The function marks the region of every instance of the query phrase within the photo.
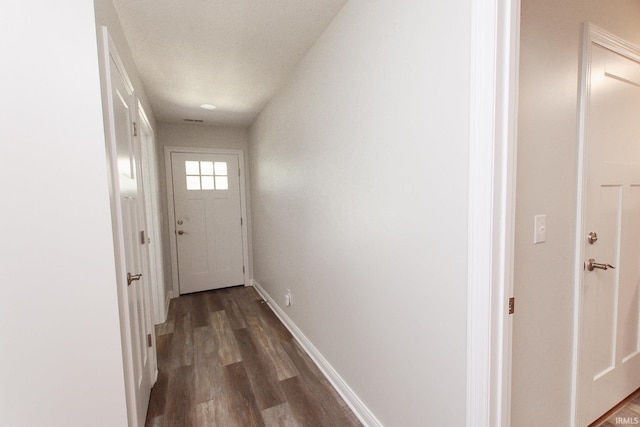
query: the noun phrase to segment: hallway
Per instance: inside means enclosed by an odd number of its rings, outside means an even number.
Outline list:
[[[357,419],[311,360],[267,305],[252,287],[237,287],[187,295],[171,300],[167,322],[156,326],[159,379],[152,390],[147,417],[146,426],[239,426],[362,426]]]

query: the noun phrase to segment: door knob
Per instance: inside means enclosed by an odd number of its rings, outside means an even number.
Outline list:
[[[141,279],[142,275],[143,274],[139,274],[133,275],[131,273],[127,273],[127,285],[129,286],[131,285],[133,281],[137,281]]]
[[[181,235],[186,234],[190,234],[182,230],[178,230],[178,234]]]
[[[606,269],[612,268],[610,269],[615,269],[615,267],[609,264],[604,264],[595,262],[595,259],[591,258],[587,260],[586,264],[586,268],[588,271],[592,271],[595,269],[608,270]]]
[[[183,223],[183,221],[182,220],[178,220],[177,223],[178,225],[182,225]]]

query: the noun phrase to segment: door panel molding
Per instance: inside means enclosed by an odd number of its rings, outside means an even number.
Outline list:
[[[245,261],[244,282],[245,286],[250,286],[250,271],[248,264],[249,257],[248,234],[248,223],[246,189],[246,175],[243,150],[210,148],[186,147],[165,146],[164,151],[166,178],[167,201],[169,236],[171,261],[173,295],[176,297],[180,295],[179,287],[177,241],[175,231],[176,218],[173,204],[174,200],[172,162],[172,153],[211,154],[218,154],[222,155],[229,154],[238,156],[238,164],[240,171],[240,177],[239,181],[240,189],[240,204],[241,214],[244,219],[241,225],[242,235],[243,256]]]

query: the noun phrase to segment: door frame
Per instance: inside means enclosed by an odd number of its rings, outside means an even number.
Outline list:
[[[583,282],[584,244],[584,230],[585,222],[587,179],[586,174],[588,141],[589,137],[587,129],[588,97],[590,90],[592,46],[597,45],[640,63],[640,48],[596,26],[589,22],[585,22],[583,29],[583,39],[579,96],[578,143],[578,171],[576,216],[574,274],[574,312],[572,376],[571,411],[571,426],[575,426],[578,419],[578,412],[580,360],[582,313]]]
[[[248,222],[246,198],[246,174],[244,160],[244,151],[239,149],[200,148],[194,147],[187,147],[165,146],[164,151],[166,178],[169,239],[170,243],[173,295],[177,298],[180,294],[178,268],[177,244],[175,224],[175,213],[173,183],[173,177],[171,159],[172,153],[182,153],[205,154],[237,155],[240,172],[240,194],[241,214],[243,219],[241,227],[242,233],[243,256],[245,268],[243,274],[244,286],[250,286],[248,233]]]
[[[467,366],[466,427],[506,427],[510,425],[511,401],[512,317],[509,311],[509,300],[513,293],[517,143],[517,123],[520,15],[520,0],[473,0],[471,22],[470,124],[468,238],[467,329]]]

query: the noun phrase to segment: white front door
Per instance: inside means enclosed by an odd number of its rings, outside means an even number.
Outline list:
[[[239,170],[238,156],[230,154],[180,153],[172,152],[171,158],[175,221],[175,229],[177,245],[178,273],[180,294],[189,293],[244,284],[244,270]]]
[[[590,66],[585,93],[584,138],[584,180],[583,225],[580,240],[582,258],[580,292],[580,328],[577,379],[577,427],[585,427],[604,414],[640,386],[640,342],[639,338],[640,276],[640,63],[593,43],[591,47]]]
[[[121,309],[125,310],[123,321],[125,372],[130,426],[144,426],[151,388],[154,380],[153,348],[149,345],[152,338],[150,315],[150,300],[147,286],[146,267],[144,257],[146,253],[141,233],[144,229],[144,203],[141,183],[138,178],[140,171],[140,152],[139,139],[133,137],[134,130],[133,126],[135,102],[131,85],[112,44],[109,49],[107,66],[109,106],[109,137],[108,142],[115,175],[115,197],[118,202],[121,220],[121,227],[118,238],[126,272],[122,272],[122,276],[120,294],[125,296],[121,302]]]

